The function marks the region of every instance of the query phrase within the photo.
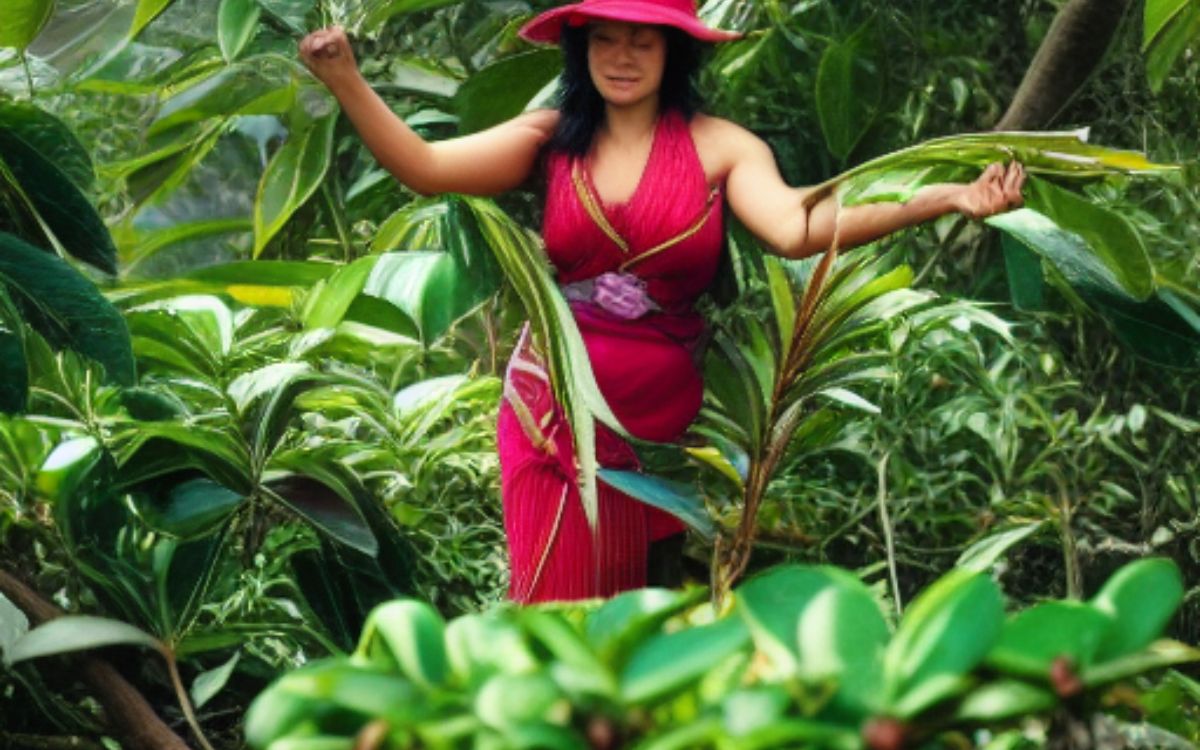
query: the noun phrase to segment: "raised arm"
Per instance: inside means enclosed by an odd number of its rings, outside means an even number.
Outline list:
[[[837,210],[835,198],[828,196],[806,210],[803,202],[810,188],[792,188],[783,181],[769,147],[754,134],[726,121],[708,118],[701,131],[717,161],[717,170],[726,176],[726,193],[730,207],[747,228],[780,255],[796,258],[826,250],[833,241]],[[903,203],[876,203],[842,208],[840,219],[839,246],[845,248],[857,246],[952,212],[959,212],[971,218],[981,218],[1022,205],[1021,189],[1026,175],[1020,164],[991,164],[974,183],[930,185],[920,189],[912,199]]]
[[[408,187],[422,194],[450,192],[479,195],[491,195],[516,187],[524,182],[534,167],[540,147],[550,138],[557,123],[558,113],[551,110],[529,112],[487,130],[461,137],[433,143],[426,142],[394,113],[365,80],[358,69],[349,41],[341,28],[335,27],[311,33],[300,42],[300,56],[313,74],[329,88],[369,149],[382,166]]]

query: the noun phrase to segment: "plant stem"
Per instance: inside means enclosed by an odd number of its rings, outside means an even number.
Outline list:
[[[348,263],[353,260],[353,248],[348,231],[345,225],[340,204],[329,185],[329,180],[322,181],[321,190],[322,195],[330,212],[338,238],[343,250],[343,260]]]
[[[197,721],[189,697],[180,677],[174,653],[168,648],[163,648],[161,652],[167,663],[168,669],[176,695],[187,722],[197,740],[204,750],[215,750],[206,738]]]
[[[20,57],[22,65],[26,78],[29,96],[31,102],[35,97],[35,89],[31,69],[29,63],[27,54],[25,50],[21,50]]]
[[[877,466],[877,484],[878,488],[877,501],[881,524],[884,535],[887,559],[890,579],[897,618],[901,617],[903,610],[902,595],[899,586],[892,527],[887,505],[886,471],[890,453],[885,451]]]

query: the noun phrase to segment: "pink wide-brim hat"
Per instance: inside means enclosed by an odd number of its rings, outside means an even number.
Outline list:
[[[603,20],[669,26],[679,29],[699,40],[706,42],[721,42],[740,38],[741,34],[709,27],[698,19],[695,0],[583,0],[577,3],[558,7],[542,13],[531,20],[520,29],[520,35],[529,41],[554,44],[559,42],[563,25],[580,26],[592,20]]]

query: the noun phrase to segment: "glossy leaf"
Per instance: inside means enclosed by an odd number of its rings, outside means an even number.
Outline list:
[[[23,52],[37,36],[51,16],[54,6],[53,0],[6,0],[0,11],[0,48],[11,47]]]
[[[374,664],[390,670],[397,669],[406,677],[422,687],[431,688],[445,683],[448,672],[445,641],[445,624],[438,613],[426,603],[415,600],[400,600],[381,605],[374,610],[368,619],[356,653]]]
[[[889,702],[896,706],[903,706],[907,714],[923,711],[932,700],[943,698],[957,686],[953,684],[973,669],[992,648],[1001,633],[1003,613],[1002,597],[996,584],[986,576],[959,569],[946,574],[927,589],[909,606],[885,654],[884,668]],[[904,694],[919,692],[928,696],[925,701],[915,701]],[[944,683],[946,691],[931,689],[932,684],[942,688]]]
[[[1097,655],[1098,659],[1113,659],[1142,649],[1159,636],[1182,602],[1184,590],[1181,575],[1177,566],[1167,558],[1135,560],[1114,573],[1091,601],[1092,606],[1112,617],[1114,622],[1100,645]]]
[[[0,232],[0,278],[14,299],[37,311],[37,317],[28,321],[54,345],[68,347],[94,359],[105,367],[107,376],[118,384],[132,385],[136,375],[129,332],[118,310],[104,298],[92,283],[60,258],[34,247],[11,235]]]
[[[378,542],[372,531],[351,499],[344,497],[329,485],[309,476],[292,474],[266,481],[263,486],[270,491],[271,497],[297,513],[317,529],[336,540],[368,555],[375,555],[378,550]]]
[[[352,27],[356,27],[361,33],[372,36],[381,32],[386,24],[395,16],[429,10],[452,4],[457,0],[371,0],[361,3],[362,8],[361,12],[357,17],[349,19]]]
[[[103,449],[98,440],[90,436],[82,436],[68,439],[58,444],[45,459],[38,471],[35,485],[39,493],[53,503],[65,502],[73,495],[103,458]]]
[[[620,666],[635,646],[660,629],[664,622],[698,600],[703,594],[702,589],[687,593],[657,588],[646,588],[621,593],[606,602],[589,615],[585,623],[585,635],[601,659],[614,666]]]
[[[337,117],[333,114],[312,122],[304,131],[291,134],[287,142],[273,155],[260,181],[255,203],[254,217],[255,237],[253,255],[257,258],[270,240],[312,195],[323,179],[331,161],[333,132]]]
[[[219,526],[247,500],[242,494],[228,489],[207,478],[196,478],[176,484],[168,490],[163,498],[150,498],[140,501],[139,507],[142,517],[150,526],[177,537],[189,539],[211,532]]]
[[[127,623],[105,618],[83,615],[68,615],[51,620],[31,630],[15,643],[5,658],[10,664],[31,659],[115,645],[136,645],[149,647],[161,651],[166,647],[155,637]]]
[[[1056,601],[1039,604],[1017,613],[1006,623],[999,639],[987,657],[987,663],[994,668],[1009,674],[1045,682],[1050,679],[1051,666],[1056,658],[1067,657],[1077,669],[1092,664],[1107,632],[1115,624],[1113,617],[1086,603],[1067,601]]]
[[[634,705],[654,702],[696,681],[727,658],[745,647],[749,642],[749,633],[741,619],[736,617],[728,617],[717,622],[672,633],[658,635],[645,642],[633,652],[620,676],[620,692],[623,700]]]
[[[138,0],[137,6],[134,18],[128,34],[129,38],[134,38],[153,20],[175,1],[173,0]]]
[[[1080,677],[1086,686],[1093,688],[1155,670],[1171,666],[1200,662],[1200,649],[1175,641],[1165,639],[1154,642],[1146,648],[1093,666],[1083,671]]]
[[[286,731],[292,728],[280,726],[276,718],[260,714],[280,704],[289,714],[295,704],[288,700],[278,701],[278,694],[307,699],[318,705],[322,703],[349,711],[363,722],[369,718],[381,718],[401,725],[423,717],[427,705],[417,687],[397,675],[364,665],[355,665],[342,660],[312,663],[281,677],[252,705],[247,718],[247,735],[252,742],[273,729]],[[256,746],[267,747],[262,741]]]
[[[963,698],[955,712],[955,719],[961,721],[988,723],[1001,721],[1011,718],[1025,717],[1049,711],[1059,703],[1057,697],[1050,691],[1019,680],[998,680],[984,685],[969,693]]]
[[[235,491],[247,494],[253,490],[250,461],[240,437],[225,429],[169,422],[143,422],[127,444],[123,445],[117,458],[120,469],[121,480],[124,485],[133,486],[152,478],[191,468],[199,470],[221,485]]]
[[[227,219],[205,219],[192,222],[183,222],[159,229],[145,231],[130,229],[124,232],[114,231],[122,263],[124,274],[129,274],[140,264],[154,257],[163,250],[174,247],[179,244],[229,234],[246,232],[252,230],[252,221],[248,218],[231,218]]]
[[[669,513],[683,522],[706,539],[711,539],[715,532],[715,527],[701,496],[692,486],[637,472],[601,468],[598,473],[599,480],[641,502]]]
[[[0,124],[0,185],[7,181],[35,218],[43,236],[24,238],[48,250],[59,249],[108,273],[116,273],[116,250],[106,226],[90,202],[68,176],[24,138],[22,131],[7,128]]]
[[[328,279],[320,281],[314,286],[306,299],[301,315],[306,329],[330,328],[336,327],[345,317],[357,297],[361,294],[369,276],[379,260],[379,256],[368,256],[357,260],[335,271]]]
[[[1146,71],[1152,89],[1156,92],[1160,91],[1172,67],[1182,54],[1200,38],[1200,7],[1191,0],[1146,0],[1144,12],[1144,30],[1143,49],[1146,55]]]
[[[95,171],[90,154],[68,126],[58,118],[43,110],[30,104],[15,102],[0,102],[0,127],[13,133],[27,146],[60,169],[80,191],[87,194],[94,188]],[[0,28],[4,25],[0,20]]]
[[[239,56],[256,32],[262,7],[254,0],[221,0],[218,12],[218,42],[225,60],[231,62]]]

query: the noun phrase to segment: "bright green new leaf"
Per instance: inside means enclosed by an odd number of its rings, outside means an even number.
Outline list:
[[[1051,666],[1055,659],[1066,656],[1077,669],[1092,664],[1102,642],[1115,621],[1113,617],[1088,604],[1074,601],[1054,601],[1036,605],[1015,614],[1005,625],[1000,638],[986,658],[987,663],[996,670],[1017,676],[1047,682],[1050,678]]]
[[[340,268],[327,279],[317,283],[306,298],[301,317],[306,329],[334,328],[341,323],[352,304],[361,293],[373,268],[379,260],[379,256],[367,256]]]
[[[335,113],[312,122],[304,131],[292,133],[287,141],[271,159],[260,181],[255,202],[254,219],[255,237],[253,254],[256,259],[270,240],[317,189],[324,178],[331,159],[334,126],[338,117]]]
[[[130,39],[135,38],[145,27],[175,1],[173,0],[139,0],[133,21],[127,34]]]
[[[1177,665],[1200,662],[1200,649],[1170,639],[1163,639],[1154,642],[1144,649],[1095,665],[1079,674],[1086,687],[1093,688],[1129,678],[1151,671]]]
[[[1152,89],[1157,92],[1161,89],[1171,68],[1181,55],[1200,40],[1200,4],[1192,0],[1146,0],[1144,14],[1144,27],[1143,50],[1146,55],[1146,71]]]
[[[51,16],[54,6],[54,0],[6,0],[0,8],[0,48],[10,47],[22,52],[35,39]]]
[[[988,723],[1039,714],[1053,709],[1058,703],[1057,697],[1049,690],[1018,680],[997,680],[986,684],[967,694],[960,703],[955,712],[955,718],[960,721]]]
[[[927,709],[932,701],[946,697],[961,679],[977,666],[997,641],[1003,626],[1003,603],[1001,594],[993,579],[959,568],[945,575],[928,588],[908,607],[886,652],[884,663],[886,690],[891,705],[904,708],[906,716]],[[919,694],[927,698],[918,702],[905,694]]]
[[[749,643],[750,635],[740,617],[727,617],[717,622],[672,633],[657,635],[639,646],[630,657],[620,677],[620,693],[624,701],[630,704],[652,703],[696,681],[727,658],[745,647]]]
[[[68,615],[51,620],[31,630],[14,644],[6,659],[9,664],[36,658],[117,645],[136,645],[149,647],[162,652],[167,648],[157,638],[127,623],[105,618],[82,615]]]
[[[264,692],[250,709],[247,720],[247,736],[252,743],[275,727],[290,734],[296,726],[281,727],[272,717],[256,715],[279,701],[276,693],[310,699],[310,711],[321,704],[336,706],[364,719],[380,718],[401,725],[425,718],[427,702],[419,689],[401,676],[367,665],[351,664],[345,658],[312,663],[285,675]],[[292,702],[284,700],[281,707],[290,712]],[[264,705],[263,710],[256,707],[261,701]],[[260,742],[255,746],[266,747]]]
[[[1123,656],[1142,649],[1161,635],[1162,631],[1182,602],[1184,590],[1181,574],[1173,561],[1163,558],[1135,560],[1114,573],[1092,600],[1091,605],[1112,617],[1114,622],[1098,649],[1097,658],[1107,660]]]
[[[36,308],[40,313],[38,321],[30,321],[52,344],[68,347],[103,364],[108,377],[119,384],[132,385],[135,379],[135,369],[129,332],[119,311],[102,296],[94,284],[60,258],[34,247],[11,235],[0,232],[0,282],[6,286],[9,294]]]
[[[485,724],[501,731],[515,729],[522,725],[546,721],[558,706],[567,700],[554,681],[547,674],[536,672],[528,674],[495,674],[476,693],[473,705],[475,715]],[[530,747],[545,747],[538,744]]]
[[[226,61],[231,62],[235,60],[252,38],[257,30],[262,7],[254,0],[221,0],[218,12],[218,40],[221,51]]]
[[[448,672],[445,638],[445,624],[438,613],[428,604],[415,600],[398,600],[381,605],[372,611],[364,628],[356,654],[381,668],[400,671],[405,677],[426,688],[432,688],[445,682]]]
[[[585,625],[586,637],[602,660],[615,667],[620,667],[629,656],[633,648],[659,629],[670,618],[696,602],[704,591],[697,589],[687,593],[658,588],[645,588],[619,594],[606,602],[588,616]]]
[[[508,613],[493,611],[464,615],[452,620],[445,628],[445,642],[447,666],[458,684],[470,687],[475,687],[497,672],[512,673],[525,673],[533,670],[538,662],[531,649],[524,634]]]

